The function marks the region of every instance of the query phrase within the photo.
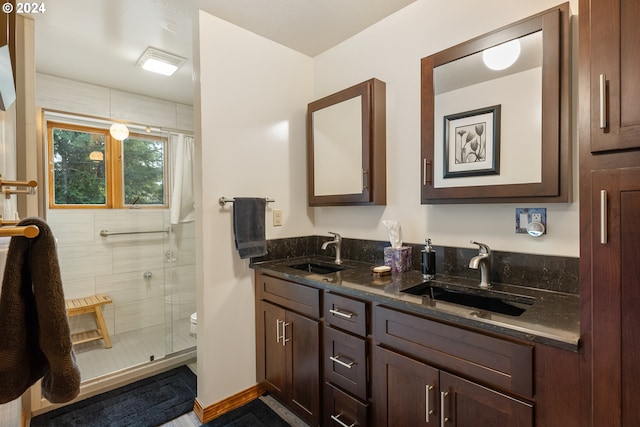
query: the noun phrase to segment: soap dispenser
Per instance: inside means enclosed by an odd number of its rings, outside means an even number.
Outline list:
[[[421,251],[422,259],[422,270],[423,278],[430,280],[435,279],[436,269],[435,263],[436,261],[436,253],[431,244],[431,240],[426,238],[425,243],[425,248]]]

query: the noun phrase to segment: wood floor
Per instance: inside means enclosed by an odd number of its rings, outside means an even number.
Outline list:
[[[303,421],[287,409],[275,399],[267,395],[259,398],[268,405],[275,412],[293,427],[308,427],[308,425]],[[198,427],[202,425],[196,415],[192,412],[162,425],[161,427]]]

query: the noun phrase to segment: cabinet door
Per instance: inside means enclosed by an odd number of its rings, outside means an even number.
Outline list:
[[[640,105],[638,98],[640,91],[640,79],[637,74],[640,67],[640,56],[637,49],[640,44],[640,3],[636,0],[586,0],[581,3],[581,11],[583,6],[590,6],[590,72],[591,148],[593,152],[626,148],[640,147]]]
[[[320,417],[320,325],[318,321],[310,319],[292,312],[287,312],[283,335],[285,343],[287,363],[287,382],[289,386],[291,402],[295,411],[312,425],[319,425]]]
[[[287,368],[285,354],[286,349],[282,342],[282,325],[285,320],[285,310],[267,302],[261,301],[260,306],[259,314],[261,314],[258,329],[258,348],[264,348],[263,353],[257,351],[258,365],[258,381],[263,382],[266,388],[282,398],[285,398]]]
[[[513,398],[472,382],[444,372],[440,372],[440,383],[441,415],[444,426],[471,427],[489,427],[502,426],[533,427],[533,405]]]
[[[375,412],[376,426],[423,426],[436,427],[440,426],[439,401],[438,393],[439,383],[438,370],[427,365],[380,347],[375,347],[374,360],[374,372],[372,387],[375,398],[373,407]]]
[[[592,177],[592,239],[593,243],[591,264],[592,268],[592,327],[593,415],[593,425],[606,425],[611,427],[640,425],[640,408],[637,403],[637,398],[640,394],[638,356],[640,352],[640,289],[638,285],[640,272],[640,168],[625,169],[593,172]]]

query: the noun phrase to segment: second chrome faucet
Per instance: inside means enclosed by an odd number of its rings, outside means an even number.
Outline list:
[[[341,255],[341,246],[342,238],[339,233],[332,232],[328,232],[334,236],[334,239],[330,241],[325,241],[322,245],[321,249],[326,250],[329,245],[335,245],[336,251],[336,256],[334,262],[334,263],[339,265],[342,264]]]
[[[475,244],[479,246],[479,254],[471,259],[469,263],[469,268],[474,269],[480,269],[481,276],[481,280],[479,286],[480,288],[487,289],[491,287],[490,279],[491,271],[491,250],[488,245],[471,240],[470,243]]]

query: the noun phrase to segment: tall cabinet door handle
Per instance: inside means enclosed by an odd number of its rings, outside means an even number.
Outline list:
[[[607,225],[608,227],[608,219],[607,217],[608,211],[607,190],[601,190],[600,193],[600,244],[607,244],[608,240]]]
[[[432,415],[434,411],[430,408],[430,392],[433,388],[434,387],[430,385],[426,385],[425,388],[426,395],[425,398],[425,422],[428,423],[430,422],[430,415]]]
[[[607,125],[607,102],[606,79],[606,74],[600,74],[599,77],[599,125],[600,129],[606,129]]]
[[[449,418],[445,416],[445,407],[446,407],[445,403],[446,397],[448,397],[449,393],[447,392],[441,392],[440,408],[441,414],[440,413],[441,421],[441,427],[445,427],[444,426],[445,423],[449,422]]]

